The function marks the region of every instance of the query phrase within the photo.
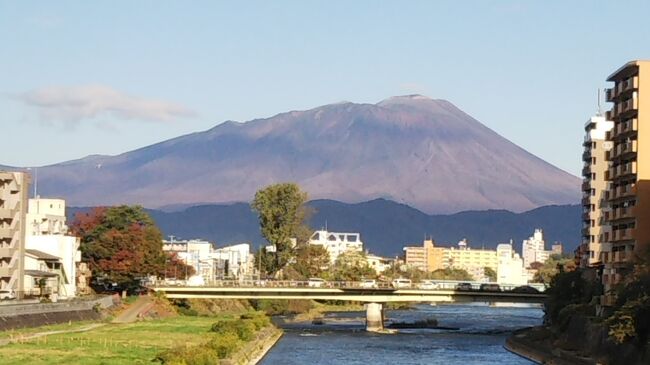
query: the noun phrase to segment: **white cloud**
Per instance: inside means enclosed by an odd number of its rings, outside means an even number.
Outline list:
[[[142,98],[128,95],[106,86],[100,85],[83,85],[68,87],[49,87],[32,90],[16,97],[21,100],[27,105],[36,109],[43,121],[59,121],[67,123],[76,123],[83,120],[99,117],[112,117],[118,119],[127,119],[166,122],[178,119],[195,117],[196,113],[184,106],[176,103],[159,100]]]

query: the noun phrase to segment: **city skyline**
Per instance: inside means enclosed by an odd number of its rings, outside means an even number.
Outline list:
[[[597,89],[608,86],[603,76],[629,59],[650,58],[650,51],[637,48],[650,34],[641,20],[647,4],[636,1],[637,12],[629,12],[615,4],[585,2],[561,3],[486,2],[463,4],[417,2],[374,7],[372,2],[334,2],[265,4],[261,2],[231,5],[209,3],[190,9],[178,4],[135,3],[125,7],[73,4],[0,4],[0,33],[8,56],[0,60],[3,83],[0,92],[1,121],[14,137],[0,164],[19,166],[40,166],[97,154],[115,155],[187,133],[206,130],[226,120],[248,121],[290,110],[302,110],[344,100],[361,103],[375,103],[390,96],[417,93],[450,101],[492,129],[532,153],[575,175],[580,176],[582,126],[597,110]],[[608,26],[609,19],[625,16],[627,28]],[[30,137],[30,149],[18,149]]]

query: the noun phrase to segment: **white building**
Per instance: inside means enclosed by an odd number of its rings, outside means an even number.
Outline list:
[[[329,232],[326,230],[321,230],[313,232],[315,233],[309,238],[309,244],[323,246],[329,254],[331,263],[335,262],[339,255],[347,251],[359,252],[363,252],[363,242],[361,241],[359,233],[351,233]]]
[[[535,229],[534,234],[528,240],[524,240],[522,244],[522,253],[524,265],[525,268],[530,268],[530,265],[534,262],[544,263],[549,258],[553,251],[545,251],[545,242],[543,238],[543,233],[542,229]]]
[[[393,263],[394,259],[387,258],[368,253],[366,256],[366,260],[368,264],[368,266],[375,270],[378,275],[383,273],[385,271],[390,268],[392,263]]]
[[[28,209],[26,216],[25,249],[25,291],[30,294],[37,295],[43,290],[43,282],[45,285],[47,294],[55,294],[59,298],[73,297],[77,294],[76,277],[77,264],[81,261],[80,242],[79,238],[68,235],[68,228],[66,224],[65,207],[65,201],[61,199],[49,199],[38,198],[29,200]]]
[[[502,284],[525,285],[527,282],[527,275],[522,258],[515,251],[513,248],[512,243],[502,243],[497,245],[497,256],[498,260],[497,267],[497,283]]]
[[[179,241],[172,240],[168,241],[163,241],[163,251],[176,253],[181,260],[186,264],[194,268],[196,274],[202,277],[205,282],[210,282],[216,279],[231,278],[242,278],[246,276],[251,275],[254,264],[254,257],[250,253],[250,244],[245,243],[219,248],[215,248],[214,244],[208,241],[202,240],[187,240]],[[184,273],[166,273],[170,277],[180,278],[185,277]]]
[[[217,249],[211,254],[212,259],[216,262],[217,276],[228,277],[243,278],[253,273],[254,265],[254,257],[250,252],[250,244],[246,243],[242,243]]]

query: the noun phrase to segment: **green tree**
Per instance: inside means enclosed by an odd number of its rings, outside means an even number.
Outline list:
[[[162,250],[162,234],[148,214],[139,206],[124,206],[96,208],[86,213],[77,214],[71,226],[72,233],[81,238],[81,251],[84,260],[88,262],[96,278],[101,278],[108,283],[116,283],[120,288],[133,289],[139,285],[139,279],[151,275],[162,276],[165,272],[166,256]]]
[[[439,269],[434,271],[427,276],[431,279],[440,280],[449,280],[468,281],[472,281],[474,280],[473,276],[463,269],[453,268],[447,268],[445,269]]]
[[[267,252],[263,250],[262,255],[258,255],[262,260],[262,265],[268,274],[276,272],[284,267],[293,258],[291,239],[296,238],[298,243],[303,243],[308,237],[309,230],[305,224],[308,214],[308,209],[304,206],[307,199],[307,194],[301,191],[298,185],[294,183],[281,183],[269,186],[257,192],[251,205],[253,210],[257,212],[262,236],[275,248],[275,252]]]
[[[488,278],[490,282],[496,282],[497,280],[497,274],[495,270],[493,268],[489,267],[485,266],[487,267],[484,267],[484,276]]]
[[[352,251],[348,251],[339,255],[336,260],[330,271],[330,277],[332,280],[343,281],[358,281],[367,278],[374,278],[377,276],[375,270],[368,265],[365,254],[361,252]]]
[[[561,255],[554,254],[549,257],[543,264],[537,271],[534,276],[533,282],[545,283],[549,284],[554,276],[561,272],[568,271],[572,271],[576,269],[576,265],[574,259],[570,257],[566,257]]]
[[[328,252],[323,246],[317,245],[301,244],[296,250],[296,254],[295,263],[291,265],[298,275],[297,279],[307,279],[311,277],[320,277],[324,271],[328,269],[330,264],[330,258]]]

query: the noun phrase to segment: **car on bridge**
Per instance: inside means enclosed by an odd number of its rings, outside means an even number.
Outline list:
[[[467,282],[463,282],[456,285],[456,290],[463,291],[469,291],[473,290],[473,287],[471,283]]]
[[[325,280],[320,278],[309,278],[308,283],[308,287],[319,288],[324,286],[325,284]]]
[[[431,290],[438,289],[440,288],[438,283],[437,283],[432,280],[423,280],[418,284],[418,288],[420,289],[427,290]]]
[[[378,284],[377,284],[376,280],[370,279],[364,279],[366,280],[362,280],[360,284],[360,287],[366,289],[373,289],[378,288]]]
[[[397,278],[399,279],[394,279],[391,284],[393,287],[394,288],[398,289],[405,288],[411,288],[412,284],[411,280],[409,279]]]
[[[499,285],[498,284],[490,283],[485,283],[480,285],[480,291],[491,292],[500,292],[502,291]]]
[[[511,290],[513,293],[532,294],[537,294],[541,292],[537,289],[531,286],[525,285],[521,286],[519,286],[514,288]]]

